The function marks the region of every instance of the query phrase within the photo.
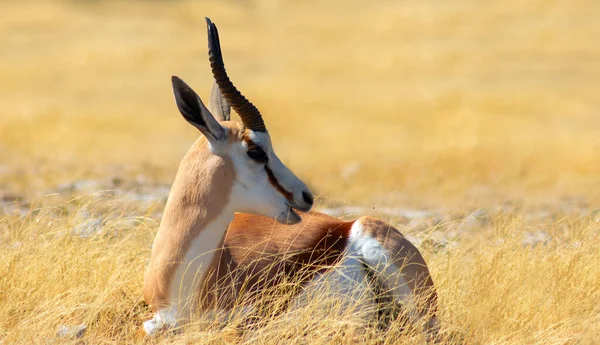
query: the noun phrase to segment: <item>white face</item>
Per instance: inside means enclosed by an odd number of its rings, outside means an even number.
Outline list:
[[[248,129],[244,140],[228,140],[229,130],[216,120],[193,90],[179,78],[172,77],[173,87],[177,105],[184,118],[201,132],[207,139],[213,154],[229,157],[233,163],[236,177],[230,199],[232,211],[256,214],[274,218],[280,223],[293,224],[300,222],[301,218],[292,208],[305,212],[309,211],[313,203],[313,198],[306,185],[291,172],[279,159],[273,150],[269,134]]]
[[[217,144],[212,147],[214,154],[225,154],[230,157],[234,164],[236,178],[230,201],[234,210],[238,212],[256,214],[274,218],[279,222],[286,224],[295,224],[301,221],[301,217],[292,209],[308,212],[313,204],[313,198],[306,185],[280,161],[273,149],[268,132],[256,132],[247,130],[249,140],[238,142],[229,143],[223,146]]]

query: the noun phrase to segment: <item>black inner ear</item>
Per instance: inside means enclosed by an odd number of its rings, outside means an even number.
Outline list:
[[[196,126],[206,127],[206,123],[202,116],[202,110],[200,106],[198,96],[185,82],[178,78],[173,78],[173,83],[176,89],[175,95],[176,97],[176,103],[181,113],[187,121]]]

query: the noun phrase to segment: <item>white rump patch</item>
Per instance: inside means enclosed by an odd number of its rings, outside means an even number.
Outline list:
[[[402,276],[400,268],[390,261],[390,254],[379,241],[369,235],[364,233],[360,218],[352,226],[350,234],[351,251],[355,252],[364,262],[378,273],[387,290],[392,293],[396,301],[408,302],[411,297],[411,290]]]
[[[398,267],[390,262],[390,255],[380,242],[363,231],[361,222],[357,219],[352,226],[348,246],[340,262],[336,268],[316,276],[308,285],[305,291],[296,301],[294,308],[305,305],[310,301],[332,297],[339,301],[341,299],[345,305],[341,312],[346,312],[348,308],[355,308],[361,311],[366,311],[375,306],[372,302],[373,292],[367,281],[367,275],[365,264],[377,272],[378,277],[397,302],[402,303],[409,302],[411,290],[406,284]]]

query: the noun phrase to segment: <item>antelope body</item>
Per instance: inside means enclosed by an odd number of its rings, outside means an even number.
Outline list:
[[[178,77],[171,78],[178,107],[183,116],[203,134],[194,144],[182,160],[168,199],[160,226],[152,247],[151,261],[144,278],[144,297],[153,310],[154,318],[144,323],[144,330],[151,335],[162,329],[175,327],[189,321],[197,312],[228,311],[235,305],[241,293],[259,294],[289,277],[306,284],[330,270],[345,269],[357,280],[378,291],[390,304],[407,305],[418,298],[422,304],[410,315],[413,320],[423,320],[427,331],[437,332],[436,295],[426,263],[417,249],[395,228],[381,220],[365,217],[347,222],[310,210],[314,200],[305,184],[288,169],[274,153],[268,132],[258,111],[233,85],[225,72],[216,26],[207,18],[209,45],[209,58],[215,82],[207,109],[193,90]],[[230,121],[230,105],[240,115],[242,122]]]

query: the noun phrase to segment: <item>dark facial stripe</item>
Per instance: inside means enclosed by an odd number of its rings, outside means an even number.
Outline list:
[[[273,172],[268,165],[265,165],[265,169],[267,173],[270,184],[279,192],[290,202],[293,202],[293,194],[285,189],[278,181]],[[257,146],[250,138],[245,130],[243,137],[242,135],[242,140],[247,143],[249,149],[253,147],[253,146]]]
[[[269,181],[273,187],[275,187],[289,202],[293,202],[293,196],[291,192],[287,191],[284,187],[280,185],[277,179],[268,165],[265,165],[265,169],[267,173]]]

